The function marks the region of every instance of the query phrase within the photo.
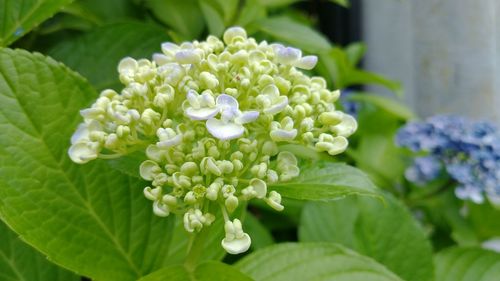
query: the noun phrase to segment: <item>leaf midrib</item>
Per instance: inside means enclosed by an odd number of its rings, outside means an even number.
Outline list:
[[[38,138],[48,152],[54,162],[65,179],[74,190],[83,204],[88,210],[88,214],[90,214],[95,220],[104,232],[117,248],[118,251],[129,265],[138,278],[141,274],[141,272],[133,262],[128,254],[112,233],[106,226],[102,220],[98,217],[93,208],[89,203],[78,191],[78,189],[67,173],[62,167],[60,162],[50,149],[39,129],[34,122],[31,116],[26,109],[19,100],[19,97],[13,87],[12,82],[7,79],[7,76],[3,76],[5,80],[7,85],[11,90],[16,101],[20,108],[23,112],[33,127],[36,133],[36,136],[31,136]],[[17,73],[17,68],[15,64],[13,65]],[[86,181],[86,177],[82,177],[85,181]],[[4,96],[8,98],[8,96]]]

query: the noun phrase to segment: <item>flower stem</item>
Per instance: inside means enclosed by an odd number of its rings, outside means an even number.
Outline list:
[[[202,254],[206,238],[207,238],[209,231],[209,229],[203,229],[198,233],[193,235],[190,240],[188,245],[188,252],[184,265],[188,270],[194,270],[196,267]]]

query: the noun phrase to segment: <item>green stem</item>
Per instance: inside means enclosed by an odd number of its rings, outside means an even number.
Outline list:
[[[198,263],[204,248],[204,246],[207,236],[208,238],[209,229],[202,229],[199,233],[195,234],[194,235],[191,239],[189,243],[188,253],[184,264],[187,269],[190,270],[194,270],[196,267]]]

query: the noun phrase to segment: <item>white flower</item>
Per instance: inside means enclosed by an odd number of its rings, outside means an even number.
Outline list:
[[[225,237],[221,243],[222,247],[230,254],[239,254],[247,251],[251,244],[251,239],[248,234],[243,232],[241,223],[239,219],[234,219],[233,222],[229,221],[226,221],[224,226],[225,230]]]
[[[83,123],[79,125],[79,126],[71,138],[71,146],[68,151],[68,154],[72,161],[79,164],[83,164],[88,162],[97,158],[100,150],[100,146],[98,142],[94,142],[90,140],[90,134],[93,132],[102,132],[101,125],[96,121],[92,121],[89,123]]]
[[[246,30],[240,27],[232,27],[230,28],[229,28],[224,32],[223,39],[226,44],[231,44],[233,41],[233,39],[238,38],[243,39],[243,40],[247,38]]]
[[[271,207],[277,211],[282,211],[284,208],[283,204],[282,206],[281,203],[281,196],[278,192],[274,191],[272,191],[269,193],[269,197],[264,199],[265,202]]]
[[[348,145],[348,141],[345,137],[341,136],[335,137],[329,134],[322,133],[319,137],[319,141],[315,144],[315,148],[320,151],[324,151],[328,152],[331,156],[341,153],[346,150]]]
[[[277,170],[279,173],[279,179],[282,181],[287,181],[298,176],[300,172],[300,170],[298,166],[297,165],[297,159],[291,152],[285,151],[278,153],[277,162]]]
[[[217,97],[216,105],[221,115],[221,119],[211,118],[206,123],[206,127],[210,134],[219,139],[224,140],[228,140],[240,137],[244,132],[244,124],[251,122],[257,119],[260,113],[256,111],[251,111],[241,112],[239,109],[239,103],[235,98],[226,94],[222,94]]]
[[[292,118],[288,116],[286,116],[286,117],[282,119],[281,123],[274,121],[271,124],[271,129],[270,136],[272,140],[277,141],[290,141],[294,139],[296,137],[297,133],[297,129],[294,129],[294,123]]]
[[[140,166],[140,176],[144,179],[150,181],[152,181],[155,177],[157,174],[161,173],[161,169],[157,163],[151,160],[147,160],[143,162],[142,162]]]
[[[263,112],[267,114],[275,114],[281,112],[288,104],[288,96],[281,96],[278,88],[274,85],[268,85],[263,89],[261,94],[257,97],[257,101],[263,109]]]
[[[166,217],[170,214],[170,210],[168,206],[165,204],[159,201],[155,201],[153,204],[153,213],[158,216],[162,217]]]
[[[189,209],[184,215],[183,221],[184,223],[184,228],[189,232],[200,231],[203,226],[208,226],[212,224],[215,219],[215,218],[212,214],[208,213],[204,214],[198,209]]]
[[[179,144],[182,140],[182,134],[180,134],[176,132],[171,128],[159,128],[156,133],[160,141],[155,144],[160,148],[166,148],[174,146]]]
[[[241,192],[246,199],[249,200],[249,199],[256,198],[261,199],[265,197],[267,193],[267,184],[263,180],[256,178],[252,178],[254,179],[250,180],[249,186],[242,190]]]
[[[95,159],[98,157],[99,149],[99,144],[95,142],[78,142],[70,146],[68,153],[68,154],[72,161],[79,164],[83,164]]]
[[[193,120],[207,120],[215,116],[220,110],[216,105],[215,100],[213,96],[210,91],[204,91],[200,96],[195,90],[190,90],[187,94],[187,101],[190,106],[185,109],[185,114]]]
[[[289,65],[299,68],[309,70],[315,67],[318,60],[316,56],[306,56],[302,57],[302,53],[300,49],[289,47],[285,47],[280,44],[273,44],[272,46],[275,50],[277,62],[282,64]]]
[[[340,123],[336,125],[331,127],[331,131],[337,134],[337,136],[348,137],[354,133],[357,129],[357,121],[351,116],[347,114],[342,114],[342,119]]]

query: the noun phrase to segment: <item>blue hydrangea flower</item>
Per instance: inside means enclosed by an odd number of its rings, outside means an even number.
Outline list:
[[[408,180],[418,185],[422,185],[437,178],[444,171],[458,184],[454,194],[462,200],[470,200],[477,203],[483,203],[485,195],[491,201],[498,201],[500,197],[500,131],[491,123],[482,121],[476,122],[460,116],[438,115],[421,122],[411,122],[399,130],[395,140],[399,146],[405,147],[415,152],[425,152],[428,156],[415,158],[412,166],[407,169],[405,175]]]

